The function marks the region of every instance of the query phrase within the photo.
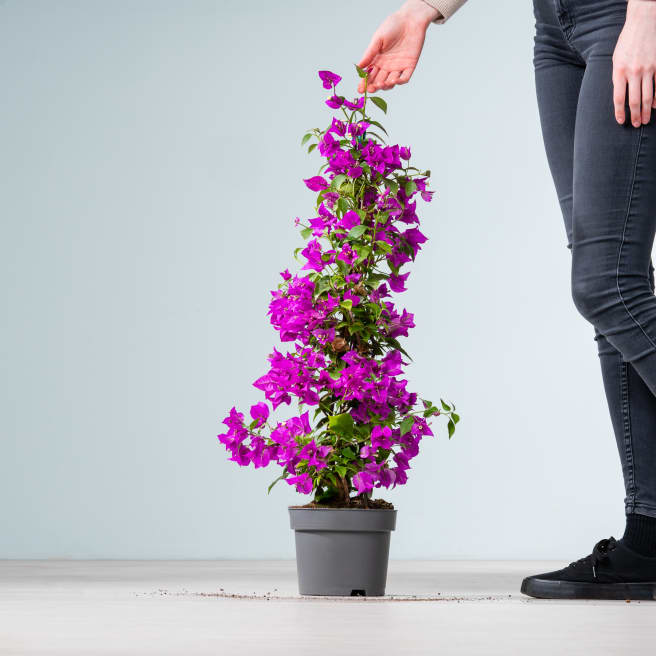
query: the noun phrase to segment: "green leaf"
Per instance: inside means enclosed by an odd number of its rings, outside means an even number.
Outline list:
[[[380,128],[385,134],[389,136],[387,132],[383,126],[378,122],[374,120],[370,119],[369,122],[370,123]]]
[[[344,299],[340,304],[340,306],[348,310],[351,310],[353,305],[351,299]]]
[[[286,477],[285,473],[277,478],[269,485],[267,490],[267,494],[270,494],[271,489],[273,488],[276,483]]]
[[[378,96],[369,96],[370,100],[385,113],[387,113],[387,105],[386,101],[382,98]]]
[[[374,135],[377,139],[383,143],[387,143],[386,142],[385,138],[378,134],[372,130],[368,130],[367,133],[367,135]]]
[[[338,190],[339,188],[346,179],[346,176],[343,174],[338,174],[332,179],[330,187],[333,189]]]
[[[315,142],[308,147],[307,152],[310,153],[317,147],[317,144]]]
[[[355,67],[360,78],[366,78],[368,74],[368,73],[356,64],[355,63]]]
[[[354,459],[356,455],[353,450],[349,447],[344,447],[346,448],[342,449],[341,454],[345,457],[349,459]]]
[[[445,403],[443,399],[440,399],[442,406],[445,411],[449,411],[451,410],[450,406]]]
[[[451,417],[455,425],[460,419],[459,415],[455,413],[452,413]]]
[[[307,239],[312,233],[313,229],[311,228],[305,228],[301,230],[301,236],[305,239]]]
[[[349,208],[349,207],[348,203],[346,199],[342,197],[340,197],[337,201],[337,205],[339,210],[343,213],[347,212]]]
[[[413,180],[409,180],[405,185],[404,189],[407,196],[411,195],[417,191],[417,186],[416,184]]]
[[[338,380],[341,376],[341,368],[340,370],[334,371],[329,371],[329,373],[330,377],[334,380]]]
[[[371,248],[368,246],[364,246],[356,248],[356,250],[358,254],[357,262],[361,262],[369,256],[371,252]],[[340,261],[342,260],[337,260]]]
[[[402,422],[400,426],[400,432],[402,436],[409,432],[412,427],[414,423],[414,416],[407,416]]]
[[[339,476],[344,477],[345,477],[347,472],[347,468],[345,466],[339,465],[335,465],[335,470]]]
[[[375,243],[378,248],[383,251],[389,254],[392,250],[392,246],[388,243],[384,241],[378,239]]]
[[[334,415],[329,418],[329,428],[335,433],[341,433],[345,435],[352,435],[354,423],[350,413],[343,413],[338,415]]]
[[[388,277],[387,275],[383,273],[377,274],[374,273],[369,275],[368,279],[372,284],[374,283],[378,283],[382,281],[387,279]]]
[[[346,236],[348,240],[357,239],[363,235],[367,231],[367,226],[363,224],[359,224],[352,227],[349,231]]]
[[[388,337],[386,341],[397,349],[411,361],[413,361],[413,358],[405,351],[396,338],[390,338]],[[384,301],[380,301],[383,303],[384,305]]]
[[[318,503],[325,503],[330,501],[337,496],[337,492],[335,488],[337,487],[337,483],[334,475],[329,472],[325,472],[323,475],[332,483],[333,487],[329,487],[325,490],[317,490],[314,500]]]
[[[323,278],[318,284],[316,287],[316,293],[317,297],[321,296],[322,294],[330,288],[330,283],[329,279],[325,278]]]
[[[385,184],[389,187],[393,195],[397,193],[399,188],[399,184],[394,180],[385,180]]]
[[[455,430],[455,426],[454,422],[450,419],[447,424],[448,430],[448,435],[449,439],[451,438]]]
[[[312,136],[312,134],[310,133],[308,133],[304,135],[301,142],[301,145],[305,145],[307,142]]]

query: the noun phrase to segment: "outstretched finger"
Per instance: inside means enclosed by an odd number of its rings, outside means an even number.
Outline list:
[[[400,71],[391,71],[383,82],[381,88],[387,90],[393,88],[397,82],[400,75]]]
[[[365,68],[374,62],[375,57],[382,49],[383,43],[383,39],[375,34],[370,43],[358,64],[359,68]]]
[[[371,76],[370,87],[372,92],[382,87],[383,82],[388,75],[388,71],[375,67],[373,72]]]
[[[647,74],[642,79],[642,110],[641,114],[642,124],[646,124],[650,122],[652,106],[654,101],[653,74]]]
[[[628,80],[629,90],[629,103],[631,123],[635,127],[639,127],[641,124],[641,79],[636,75],[630,75]]]
[[[616,121],[621,124],[624,124],[626,118],[625,111],[626,89],[627,82],[626,78],[622,72],[614,68],[613,75],[613,101]]]
[[[396,82],[398,84],[403,84],[407,83],[410,79],[414,71],[415,66],[407,68],[402,71],[399,77]]]

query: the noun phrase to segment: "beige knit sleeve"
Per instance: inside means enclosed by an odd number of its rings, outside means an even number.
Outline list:
[[[441,16],[432,21],[433,23],[440,24],[444,23],[450,16],[466,2],[466,0],[423,0],[428,4],[440,12]]]

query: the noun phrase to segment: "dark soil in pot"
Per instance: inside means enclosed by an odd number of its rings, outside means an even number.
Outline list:
[[[298,505],[288,506],[291,508],[346,508],[369,509],[394,509],[393,504],[382,499],[370,499],[365,502],[361,496],[350,499],[348,505],[337,502],[333,504],[329,503],[319,503],[312,501],[304,505]]]

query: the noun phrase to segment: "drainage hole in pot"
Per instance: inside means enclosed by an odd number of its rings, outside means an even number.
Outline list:
[[[351,592],[350,596],[366,596],[366,591],[363,589],[353,589]]]

